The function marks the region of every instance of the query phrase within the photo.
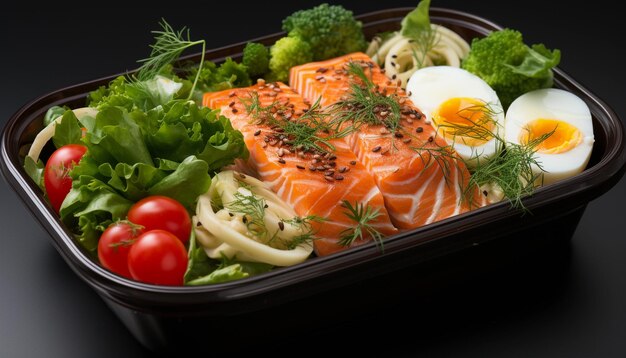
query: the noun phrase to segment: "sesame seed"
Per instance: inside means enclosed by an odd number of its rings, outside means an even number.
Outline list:
[[[396,67],[396,64],[393,62],[390,63],[392,67]]]
[[[380,116],[384,117],[388,115],[390,113],[386,111],[381,111],[380,114]]]
[[[269,145],[265,142],[262,142],[262,147],[265,148]]]
[[[285,227],[283,222],[281,221],[279,221],[278,224],[279,229],[282,231],[284,231]]]
[[[410,91],[407,93],[410,98],[412,96],[412,92]]]
[[[261,130],[259,129],[254,132],[254,136],[257,136],[261,134]]]
[[[417,127],[416,129],[416,133],[421,133],[423,132],[423,128],[421,127]]]
[[[266,204],[265,203],[264,208],[269,208],[268,204]]]
[[[334,170],[328,170],[330,171],[326,171],[325,174],[327,176],[332,176],[334,174]]]
[[[392,58],[396,59],[394,58],[397,58],[397,56],[398,55],[394,54],[393,53]]]
[[[412,119],[416,119],[416,115],[412,113],[408,116]]]
[[[394,134],[396,138],[403,138],[404,136],[403,134],[399,132],[395,132],[395,134]]]
[[[277,151],[277,155],[280,157],[283,157],[285,153],[283,148],[281,148]]]
[[[232,108],[232,112],[235,114],[239,112],[238,111],[236,108]]]
[[[306,168],[304,166],[297,164],[299,165],[296,165],[297,168],[301,170],[304,170]]]
[[[247,221],[247,217],[245,215],[242,217],[242,221],[245,225],[246,224],[248,220]]]
[[[235,101],[233,101],[229,103],[229,107],[233,107],[235,105]]]
[[[318,154],[314,154],[316,155],[313,155],[314,160],[315,159],[319,159],[321,156]]]
[[[324,171],[326,168],[323,166],[318,166],[315,168],[319,171]]]
[[[488,191],[485,190],[482,192],[484,196],[488,196]]]
[[[357,162],[353,160],[352,162],[351,160],[349,164],[352,165],[356,165]]]
[[[377,146],[373,148],[372,151],[373,152],[379,152],[382,148],[381,146]]]
[[[319,81],[325,78],[323,77],[325,76],[320,75],[319,75],[315,77],[315,80]]]
[[[325,78],[321,78],[323,79],[319,80],[320,83],[326,83],[326,79]]]
[[[240,178],[242,179],[246,179],[246,176],[244,174],[240,173],[239,174]]]
[[[329,68],[324,67],[321,67],[317,69],[316,72],[324,73],[329,70],[327,69]]]
[[[392,80],[395,80],[397,77],[397,75],[395,74],[392,75]]]
[[[344,179],[344,176],[342,175],[336,175],[335,178],[336,180],[340,181]]]
[[[328,160],[333,161],[337,159],[338,158],[334,155],[330,155],[328,158]]]
[[[331,182],[335,180],[334,179],[332,176],[325,175],[324,177],[326,180]]]
[[[433,136],[429,136],[428,141],[429,142],[433,142],[434,139]]]
[[[234,97],[236,95],[235,91],[231,91],[228,96],[230,97]]]
[[[429,120],[428,120],[424,122],[426,125],[430,125],[432,122]]]
[[[403,142],[403,143],[407,144],[411,142],[412,139],[410,138],[406,138],[408,139],[404,139]]]
[[[280,158],[278,161],[278,163],[283,164],[287,163],[286,162],[284,159]]]
[[[333,167],[331,165],[327,164],[323,165],[323,168],[326,169],[330,169]]]
[[[234,217],[234,214],[230,212],[228,213],[230,217]],[[199,222],[199,224],[200,224],[200,223]]]
[[[386,71],[383,67],[381,70],[380,68],[380,73],[384,74]]]
[[[310,165],[309,168],[310,171],[316,171],[316,167],[314,165]]]

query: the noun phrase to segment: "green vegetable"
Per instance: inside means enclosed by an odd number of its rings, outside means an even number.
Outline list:
[[[401,23],[402,27],[401,30],[401,34],[406,37],[412,38],[416,38],[420,36],[423,32],[427,32],[431,30],[429,14],[430,0],[423,0],[419,2],[418,6],[404,17]]]
[[[270,79],[285,82],[289,80],[289,72],[291,67],[313,61],[310,45],[306,42],[298,37],[283,37],[272,46],[270,51],[271,55],[269,66],[271,72]]]
[[[362,31],[362,23],[354,19],[352,12],[338,5],[321,4],[315,8],[297,11],[283,20],[283,30],[287,31],[289,37],[297,37],[307,42],[311,46],[312,56],[312,60],[323,60],[354,52],[365,50],[367,44]]]
[[[497,93],[504,108],[508,107],[514,99],[527,92],[537,89],[551,87],[553,83],[553,74],[552,69],[560,62],[560,50],[550,51],[542,44],[529,47],[524,44],[521,32],[509,29],[499,31],[493,32],[484,39],[473,39],[469,55],[462,63],[462,67],[484,79]]]
[[[82,160],[70,173],[74,184],[61,209],[61,218],[70,227],[79,233],[78,240],[88,251],[96,250],[97,239],[106,226],[112,221],[124,218],[127,211],[133,203],[149,195],[165,195],[178,201],[190,210],[193,209],[197,197],[208,190],[210,183],[210,174],[233,162],[235,158],[248,156],[242,134],[232,128],[229,121],[207,108],[201,108],[190,101],[172,101],[146,112],[135,109],[130,112],[123,108],[107,105],[102,107],[96,117],[86,119],[83,123],[87,131],[81,142],[89,148]],[[80,126],[67,126],[67,138],[73,138],[81,133]]]
[[[30,156],[26,156],[24,160],[24,168],[28,176],[45,192],[45,188],[43,180],[43,176],[45,165],[40,158],[36,163]]]
[[[221,283],[235,280],[270,271],[274,266],[264,263],[244,262],[223,258],[221,262],[208,257],[202,247],[198,247],[195,235],[192,230],[192,235],[188,252],[189,262],[184,278],[184,284],[192,286]]]
[[[43,120],[44,126],[47,126],[53,121],[60,116],[64,114],[67,109],[70,109],[66,107],[55,106],[51,106],[48,110],[45,115]]]
[[[246,66],[237,63],[228,57],[225,62],[218,66],[214,63],[209,61],[204,63],[201,68],[195,67],[189,69],[189,78],[198,76],[198,81],[193,98],[199,100],[204,92],[213,92],[238,87],[245,87],[251,85],[251,80]]]
[[[167,104],[148,111],[146,115],[136,114],[137,121],[142,128],[148,149],[154,157],[179,162],[191,155],[195,155],[199,159],[205,161],[208,165],[209,172],[214,173],[222,167],[233,163],[235,158],[248,158],[248,153],[241,132],[234,129],[230,121],[225,116],[219,116],[218,112],[205,107],[199,107],[191,101],[173,101]]]
[[[77,118],[72,110],[68,110],[63,113],[61,121],[55,126],[55,132],[53,138],[53,142],[56,148],[59,148],[65,145],[72,144],[81,144],[82,131]]]
[[[258,43],[247,43],[243,51],[243,55],[242,64],[246,66],[248,70],[249,76],[260,76],[268,72],[269,68],[269,52],[265,45]]]

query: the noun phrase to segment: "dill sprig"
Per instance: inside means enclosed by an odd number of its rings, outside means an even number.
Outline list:
[[[137,79],[140,81],[150,80],[160,73],[162,69],[179,58],[183,51],[193,46],[202,45],[201,59],[198,67],[201,69],[205,58],[206,44],[206,40],[191,41],[189,30],[185,27],[176,32],[169,23],[162,19],[160,23],[161,30],[152,32],[155,36],[155,43],[150,45],[151,49],[150,57],[137,61],[143,63],[137,74]],[[200,71],[198,71],[192,85],[189,97],[190,98],[193,93],[199,78]]]
[[[469,138],[486,142],[494,138],[500,143],[504,143],[504,139],[498,136],[498,127],[500,124],[493,118],[501,112],[494,105],[489,103],[485,103],[478,105],[474,105],[460,109],[457,113],[461,118],[465,120],[465,123],[453,123],[445,121],[442,123],[437,123],[437,118],[432,118],[437,125],[437,129],[452,137],[452,140],[456,140],[456,137]],[[463,113],[469,113],[464,116]]]
[[[303,233],[293,238],[286,244],[286,249],[291,250],[303,244],[311,245],[316,238],[314,236],[316,232],[312,226],[313,222],[321,223],[329,220],[315,215],[309,215],[305,217],[301,217],[297,216],[291,219],[286,220],[282,220],[283,223],[299,227],[302,232]]]
[[[340,239],[338,244],[342,246],[350,246],[357,240],[361,240],[365,238],[365,235],[369,235],[383,250],[383,235],[370,224],[373,221],[381,215],[379,209],[373,209],[371,206],[356,202],[353,204],[346,200],[343,200],[343,206],[348,210],[343,213],[350,219],[355,222],[355,227],[344,229],[340,234]]]
[[[347,135],[349,131],[331,131],[331,127],[325,119],[329,115],[321,109],[320,98],[300,117],[296,121],[286,120],[280,120],[274,117],[274,113],[291,110],[286,105],[276,100],[267,106],[261,104],[259,96],[257,92],[252,92],[248,98],[239,98],[247,112],[254,120],[256,124],[265,124],[275,128],[281,128],[281,134],[286,136],[290,144],[294,147],[304,151],[312,150],[321,153],[328,153],[336,149],[330,140],[342,138]]]
[[[233,194],[234,200],[225,204],[225,208],[233,212],[238,213],[243,215],[243,220],[249,232],[260,239],[267,239],[268,234],[268,230],[265,224],[265,216],[266,202],[263,198],[259,198],[251,192],[248,195],[238,191]]]
[[[428,53],[436,46],[439,40],[438,34],[433,28],[429,26],[428,28],[418,32],[409,37],[412,44],[411,49],[413,57],[417,63],[417,69],[424,67],[427,56],[428,58]]]
[[[500,187],[504,195],[509,201],[513,208],[526,210],[522,202],[522,198],[533,193],[536,183],[543,180],[543,168],[535,155],[537,147],[555,132],[553,131],[533,139],[524,145],[519,144],[509,143],[498,151],[494,157],[489,160],[482,160],[476,157],[477,164],[474,168],[467,187],[464,193],[467,196],[471,196],[476,187],[480,187],[481,185],[494,183]],[[539,173],[535,172],[534,167],[540,169]]]
[[[425,144],[421,146],[409,147],[419,155],[423,164],[423,168],[419,175],[423,175],[427,169],[436,164],[441,170],[447,186],[449,187],[451,183],[450,177],[453,169],[460,169],[459,160],[462,160],[456,153],[452,145],[438,146],[440,145],[428,146]],[[458,185],[463,185],[461,180]]]
[[[398,97],[395,93],[388,95],[379,91],[377,87],[366,73],[362,66],[352,61],[347,64],[347,72],[360,80],[350,82],[350,86],[345,98],[332,105],[330,112],[334,115],[332,123],[338,131],[346,122],[352,124],[347,128],[351,132],[355,132],[363,125],[383,125],[388,129],[391,135],[392,147],[396,148],[394,144],[395,135],[401,128],[401,106],[398,101]]]

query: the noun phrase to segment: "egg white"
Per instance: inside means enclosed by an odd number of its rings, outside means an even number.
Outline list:
[[[510,106],[506,114],[505,137],[507,143],[519,144],[526,124],[537,119],[551,119],[565,122],[576,127],[582,135],[582,141],[571,150],[561,153],[550,154],[537,152],[534,156],[545,172],[543,176],[543,184],[546,185],[575,175],[583,171],[587,165],[590,158],[594,141],[594,137],[591,113],[585,102],[572,93],[559,89],[541,89],[524,94],[515,100]],[[533,171],[537,174],[542,172],[539,167],[534,166]]]
[[[406,89],[412,101],[425,115],[427,120],[432,120],[433,115],[442,103],[452,98],[471,98],[479,100],[487,104],[494,113],[492,117],[496,124],[493,132],[498,136],[502,135],[504,123],[504,112],[497,94],[485,81],[464,69],[447,66],[435,66],[421,69],[415,72],[409,80]],[[495,137],[480,145],[473,146],[457,142],[449,138],[445,138],[448,144],[453,146],[456,151],[469,167],[475,166],[477,160],[488,160],[497,153],[500,143]]]

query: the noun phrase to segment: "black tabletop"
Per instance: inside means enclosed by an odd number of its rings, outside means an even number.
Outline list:
[[[326,353],[331,341],[348,339],[356,354],[385,356],[546,357],[624,357],[626,353],[626,243],[623,227],[622,201],[626,199],[626,180],[622,180],[616,187],[590,204],[570,244],[559,247],[548,255],[537,254],[496,267],[461,283],[451,284],[431,300],[432,309],[427,318],[411,317],[409,322],[397,316],[397,325],[373,326],[359,320],[316,334],[302,337],[302,352]],[[259,2],[255,5],[232,3],[230,9],[214,9],[209,1],[200,4],[172,3],[169,8],[129,6],[123,8],[104,3],[84,4],[85,8],[38,8],[4,9],[0,23],[1,64],[0,126],[21,106],[32,99],[51,90],[136,67],[135,60],[147,56],[150,33],[162,16],[176,26],[189,25],[195,38],[205,37],[212,48],[278,31],[281,19],[298,8],[316,5],[314,1],[299,1],[286,6],[271,2]],[[73,273],[51,245],[49,238],[5,182],[0,182],[0,357],[139,357],[153,354],[141,347],[95,293]],[[433,5],[467,11],[523,32],[527,43],[543,42],[549,47],[562,49],[562,68],[608,103],[621,115],[626,117],[626,73],[624,63],[626,48],[619,36],[623,16],[604,0],[591,2],[582,7],[532,0],[521,2],[435,0]],[[357,13],[402,6],[416,6],[413,1],[388,1],[380,2],[342,2]],[[416,335],[400,331],[403,322],[422,327]],[[279,338],[267,346],[282,344]],[[206,344],[220,344],[211,341],[208,333]]]

